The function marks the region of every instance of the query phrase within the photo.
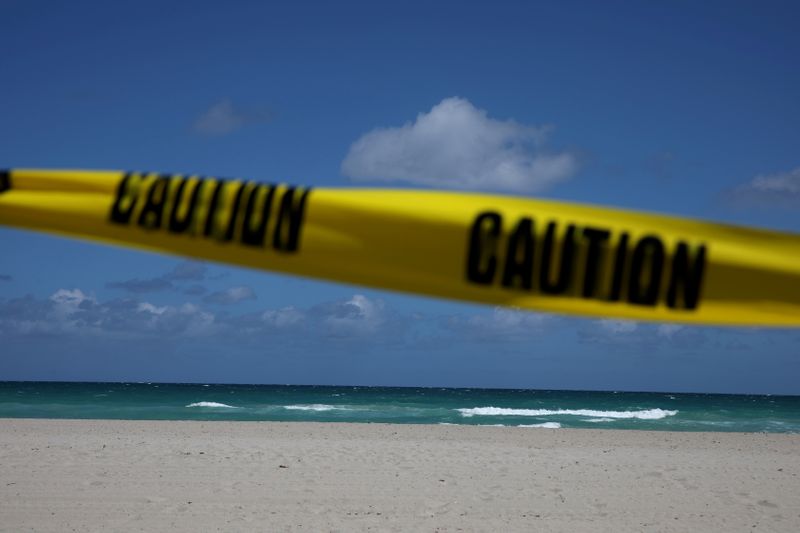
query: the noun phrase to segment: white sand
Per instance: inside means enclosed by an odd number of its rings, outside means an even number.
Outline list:
[[[344,531],[361,530],[384,531],[800,531],[800,435],[691,433],[413,425],[215,422],[157,422],[0,419],[0,528],[4,531],[138,530],[151,531]]]

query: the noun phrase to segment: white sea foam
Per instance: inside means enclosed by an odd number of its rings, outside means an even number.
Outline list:
[[[476,407],[456,409],[465,417],[477,416],[538,416],[567,415],[597,417],[616,419],[649,419],[653,420],[675,415],[678,411],[663,410],[658,408],[645,410],[633,411],[604,411],[585,409],[558,409],[554,410],[544,409],[521,409],[490,407]]]
[[[336,406],[324,404],[310,404],[306,405],[291,405],[283,406],[284,409],[291,410],[314,411],[320,411],[343,410],[348,410],[347,408]]]
[[[547,422],[539,424],[521,424],[516,427],[537,428],[545,428],[556,429],[561,428],[561,424],[556,422]]]
[[[608,422],[612,422],[615,421],[615,418],[602,417],[600,418],[599,418],[582,419],[582,421],[594,423]]]
[[[220,408],[238,408],[235,406],[233,406],[222,403],[214,402],[200,401],[202,402],[191,403],[185,407],[199,407]]]
[[[467,427],[508,427],[504,424],[463,424],[444,422],[439,422],[438,425],[450,426]]]

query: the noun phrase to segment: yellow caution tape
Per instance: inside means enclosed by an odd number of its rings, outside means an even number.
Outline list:
[[[532,199],[479,194],[385,189],[315,189],[192,176],[90,171],[14,170],[0,173],[0,224],[51,232],[262,269],[421,294],[553,312],[631,319],[731,325],[800,326],[800,239],[798,235],[619,210]]]

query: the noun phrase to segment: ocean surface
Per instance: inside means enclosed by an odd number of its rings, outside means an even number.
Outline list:
[[[0,417],[159,420],[298,421],[422,424],[488,425],[539,428],[592,428],[691,431],[800,432],[800,396],[727,395],[444,388],[406,388],[384,387],[184,384],[133,383],[0,382]]]

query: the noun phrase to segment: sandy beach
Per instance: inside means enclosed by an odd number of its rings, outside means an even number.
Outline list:
[[[800,531],[800,435],[774,434],[690,433],[453,426],[242,422],[113,421],[2,419],[0,423],[0,528],[4,531],[166,531],[353,531],[533,531]]]

